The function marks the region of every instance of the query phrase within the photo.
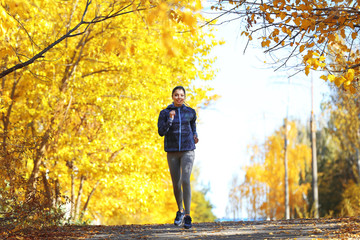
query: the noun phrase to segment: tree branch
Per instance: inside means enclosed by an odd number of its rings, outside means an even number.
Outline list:
[[[43,58],[45,53],[61,42],[65,39],[69,37],[71,33],[78,29],[82,24],[82,22],[81,22],[77,25],[67,33],[53,43],[51,44],[26,62],[20,63],[0,73],[0,78],[2,78],[11,73],[17,70],[25,67],[35,62],[37,59],[42,58]]]
[[[92,0],[87,0],[86,6],[82,16],[81,20],[75,27],[70,30],[60,38],[31,58],[28,61],[17,64],[16,65],[12,67],[7,69],[0,73],[0,78],[2,78],[11,73],[28,66],[33,63],[37,60],[41,58],[44,58],[44,54],[46,53],[55,46],[64,40],[70,37],[73,37],[78,36],[84,34],[90,25],[105,21],[111,18],[114,18],[123,15],[135,12],[136,11],[141,11],[148,10],[148,8],[142,8],[130,11],[125,12],[121,12],[130,6],[134,3],[132,2],[124,7],[122,9],[111,15],[106,16],[96,17],[91,21],[90,22],[86,21],[84,21],[84,19],[88,10],[89,5],[92,3]],[[72,34],[77,30],[78,30],[81,25],[87,25],[84,31],[80,32],[82,33]],[[153,8],[157,6],[153,6],[149,8]]]

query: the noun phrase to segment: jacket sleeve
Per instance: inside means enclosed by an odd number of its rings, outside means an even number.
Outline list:
[[[193,134],[197,136],[198,138],[198,135],[196,131],[196,123],[197,115],[196,117],[196,112],[194,109],[194,116],[191,120],[190,123]]]
[[[160,136],[164,136],[169,130],[169,129],[172,125],[173,119],[172,119],[168,116],[166,110],[165,112],[164,110],[160,112],[158,122],[158,132]]]

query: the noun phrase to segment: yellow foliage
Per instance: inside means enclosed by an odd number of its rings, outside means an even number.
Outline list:
[[[153,8],[118,16],[73,32],[73,37],[65,39],[47,52],[39,60],[4,77],[0,106],[3,113],[11,109],[11,117],[7,127],[7,148],[10,155],[17,160],[11,162],[11,169],[37,189],[43,190],[47,180],[51,188],[51,196],[55,198],[53,183],[58,183],[62,194],[75,201],[80,193],[78,212],[84,207],[87,197],[92,196],[85,212],[84,219],[98,219],[105,223],[117,224],[121,223],[170,222],[176,209],[173,199],[171,183],[162,141],[155,130],[159,111],[171,101],[171,88],[181,84],[188,90],[189,104],[195,108],[200,104],[210,102],[214,97],[206,95],[210,87],[190,87],[195,79],[206,81],[213,79],[214,73],[212,68],[213,60],[209,55],[210,50],[218,43],[212,34],[197,28],[197,22],[204,19],[198,14],[188,14],[200,3],[175,1],[158,3],[154,1]],[[27,60],[54,42],[80,21],[87,1],[42,1],[5,1],[8,8],[0,7],[0,15],[7,18],[0,18],[1,31],[6,31],[6,38],[2,38],[0,46],[1,66],[9,68]],[[121,9],[132,2],[106,1],[92,1],[84,20],[90,21],[96,16],[100,18]],[[181,9],[179,22],[173,22],[169,9]],[[135,1],[133,5],[147,7],[145,1]],[[3,176],[8,176],[7,171],[3,166],[0,170]],[[39,179],[40,185],[34,181],[44,173],[47,177]],[[197,29],[193,33],[188,32],[189,28]],[[18,16],[16,23],[11,16]],[[79,212],[73,219],[80,219]],[[10,48],[13,55],[4,56],[9,53]],[[2,120],[2,130],[6,126]],[[0,162],[5,167],[8,162]],[[14,87],[16,95],[11,94]],[[134,10],[132,6],[125,10]]]
[[[284,136],[285,130],[281,129],[268,137],[264,145],[252,145],[250,149],[251,151],[251,159],[250,164],[245,169],[245,181],[241,184],[232,188],[230,197],[239,195],[243,198],[248,200],[250,217],[254,217],[258,216],[273,219],[279,219],[283,218],[285,212],[284,203],[284,176],[285,172],[284,167]],[[307,201],[302,197],[307,194],[311,184],[304,182],[305,178],[306,167],[310,165],[311,159],[311,150],[309,146],[295,142],[298,134],[295,122],[289,122],[289,127],[287,132],[288,146],[287,154],[288,158],[288,169],[290,196],[290,207],[292,210],[292,214],[295,214],[295,210],[307,205]],[[238,201],[231,201],[238,205]]]
[[[355,73],[355,70],[353,69],[348,69],[347,74],[346,72],[345,78],[348,79],[346,80],[350,82],[353,81]]]
[[[330,82],[334,82],[335,80],[335,76],[333,75],[328,75],[328,79]]]
[[[341,209],[341,215],[344,216],[358,216],[360,213],[360,188],[359,184],[355,184],[354,182],[350,182],[345,186],[345,190],[342,195],[343,198],[341,204],[340,203]]]
[[[334,81],[336,85],[336,86],[340,87],[341,84],[347,80],[342,76],[339,77],[335,77],[335,81]]]

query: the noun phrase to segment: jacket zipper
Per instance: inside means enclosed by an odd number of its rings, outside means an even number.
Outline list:
[[[180,108],[178,108],[179,116],[179,124],[180,122],[179,127],[179,151],[181,151],[181,117]]]

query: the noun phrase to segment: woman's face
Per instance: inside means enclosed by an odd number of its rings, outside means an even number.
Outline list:
[[[183,90],[182,89],[179,89],[175,90],[175,91],[172,96],[173,102],[174,100],[174,105],[177,107],[179,107],[183,105],[185,100],[185,94]]]

